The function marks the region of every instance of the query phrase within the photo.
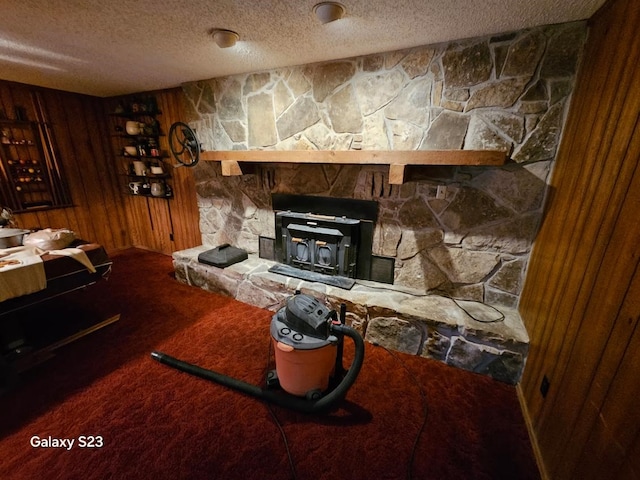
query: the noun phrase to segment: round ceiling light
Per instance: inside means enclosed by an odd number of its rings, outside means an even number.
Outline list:
[[[235,32],[230,30],[222,29],[216,29],[212,31],[212,35],[215,42],[220,48],[226,48],[233,47],[239,39],[239,35]]]
[[[313,11],[322,24],[329,23],[342,18],[346,12],[345,8],[342,4],[334,2],[322,2],[317,4],[313,7]]]

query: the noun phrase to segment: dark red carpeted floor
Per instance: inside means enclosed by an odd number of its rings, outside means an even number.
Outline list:
[[[0,397],[0,478],[5,479],[314,479],[539,479],[514,387],[432,361],[392,352],[367,344],[364,365],[344,404],[336,411],[325,416],[294,413],[279,407],[269,407],[257,400],[169,368],[152,360],[148,354],[155,349],[260,386],[269,364],[269,312],[175,282],[170,257],[131,249],[115,256],[111,279],[83,294],[68,296],[39,315],[78,317],[88,314],[107,316],[118,311],[122,320],[59,350],[55,358],[26,373],[17,389]],[[75,439],[72,449],[32,447],[30,440],[34,437]],[[101,448],[81,448],[80,437],[101,436]],[[349,363],[352,354],[348,340],[344,363]]]

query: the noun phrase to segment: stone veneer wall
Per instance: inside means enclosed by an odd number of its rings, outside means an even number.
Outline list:
[[[587,30],[584,21],[343,60],[212,79],[184,85],[183,89],[190,102],[189,120],[206,150],[259,149],[284,150],[319,149],[352,150],[503,149],[512,159],[503,167],[420,167],[412,170],[404,186],[389,186],[386,168],[373,166],[299,165],[272,164],[256,166],[253,175],[222,178],[218,162],[201,162],[195,169],[203,244],[212,246],[228,242],[257,253],[258,235],[275,236],[269,195],[276,192],[378,200],[381,216],[375,228],[374,254],[396,257],[395,284],[420,292],[437,290],[453,296],[513,307],[517,304],[531,247],[541,219],[547,180],[558,145]],[[437,185],[446,185],[445,199],[436,198]]]

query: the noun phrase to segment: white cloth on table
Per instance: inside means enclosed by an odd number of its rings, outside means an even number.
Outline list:
[[[45,289],[47,284],[43,261],[41,257],[44,253],[54,255],[67,256],[77,261],[87,268],[91,273],[97,272],[84,250],[73,247],[57,250],[44,251],[36,246],[19,246],[0,250],[0,302],[12,298],[36,292]]]
[[[40,256],[44,252],[40,249],[33,246],[20,246],[4,249],[0,249],[0,301],[36,292],[46,288],[46,278],[43,261]]]
[[[46,253],[53,255],[63,255],[68,256],[74,259],[82,264],[92,273],[96,272],[95,268],[88,257],[85,251],[79,248],[71,247],[66,248],[58,250],[51,250]]]

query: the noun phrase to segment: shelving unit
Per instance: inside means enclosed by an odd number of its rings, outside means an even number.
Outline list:
[[[61,167],[57,161],[51,140],[46,125],[36,121],[1,119],[0,124],[0,176],[3,181],[0,184],[2,197],[15,212],[71,205],[71,200],[62,178]]]
[[[124,184],[124,191],[128,194],[134,196],[169,199],[173,197],[172,187],[168,181],[171,177],[165,161],[168,156],[162,149],[160,138],[165,136],[161,131],[157,116],[162,114],[157,107],[155,97],[151,96],[142,101],[134,101],[130,104],[124,105],[120,104],[115,111],[109,114],[112,120],[112,133],[115,156],[121,161],[120,170],[125,179]]]

